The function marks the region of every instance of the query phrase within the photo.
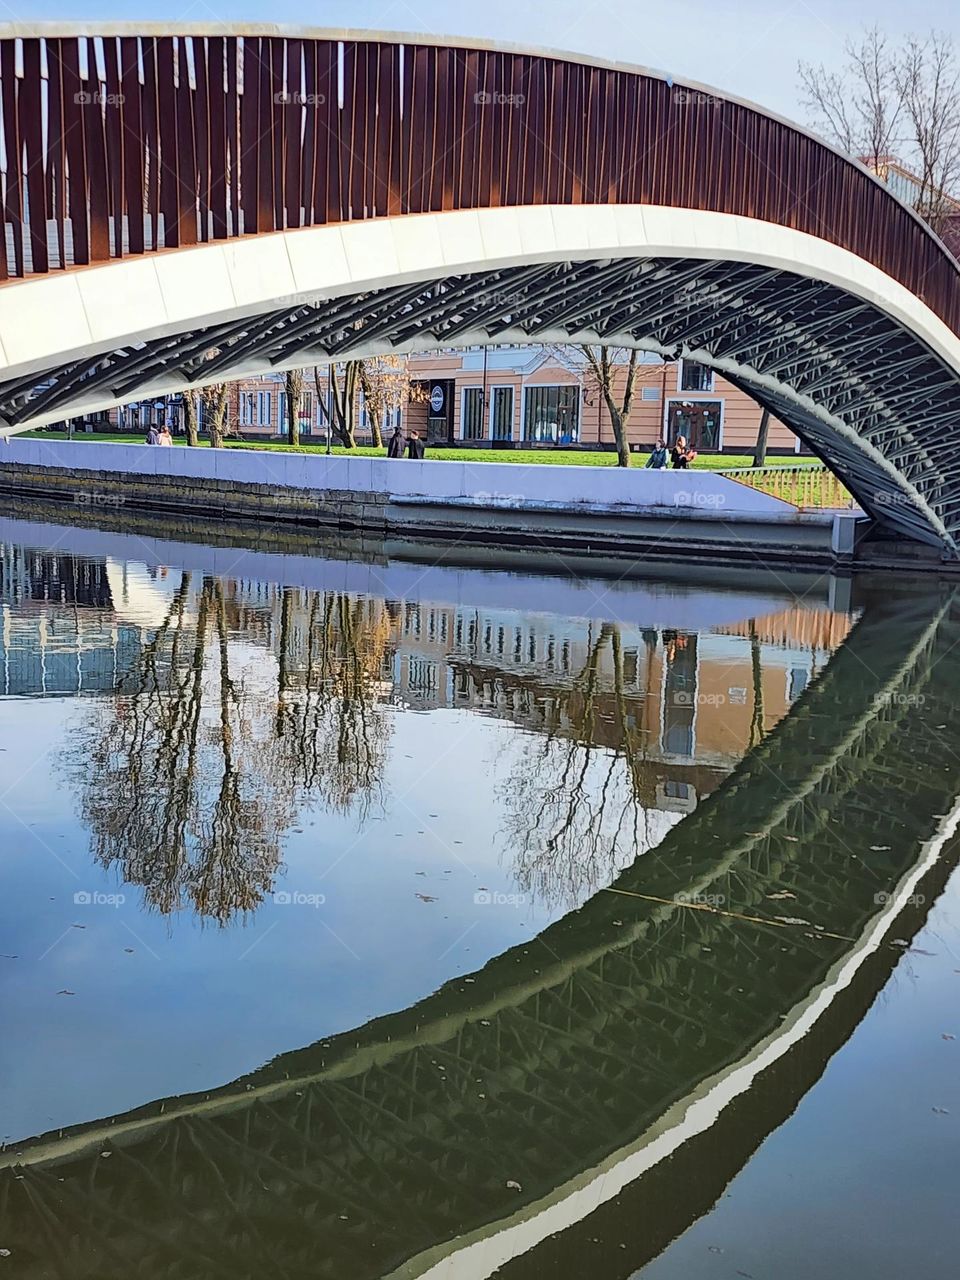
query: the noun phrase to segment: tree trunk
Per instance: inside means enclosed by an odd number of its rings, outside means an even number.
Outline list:
[[[355,403],[359,361],[347,361],[344,370],[342,387],[337,375],[336,366],[330,365],[330,383],[332,394],[332,425],[335,433],[343,446],[351,449],[355,447]]]
[[[183,398],[186,439],[187,446],[194,447],[198,446],[198,434],[197,405],[193,392],[185,392]]]
[[[225,436],[225,423],[228,393],[228,388],[225,383],[218,391],[217,395],[211,406],[211,413],[209,430],[211,447],[218,448],[223,447]]]
[[[372,437],[373,445],[378,448],[382,448],[383,442],[380,416],[381,408],[370,382],[365,365],[361,360],[358,364],[359,383],[363,395]]]
[[[605,392],[604,396],[611,422],[615,442],[619,467],[629,467],[631,463],[631,455],[626,433],[625,415],[609,394]]]
[[[764,467],[766,460],[770,413],[768,409],[764,408],[759,426],[753,462],[753,467]]]
[[[303,370],[298,369],[291,369],[286,372],[285,383],[286,396],[287,440],[292,447],[299,447],[299,428],[304,386]]]

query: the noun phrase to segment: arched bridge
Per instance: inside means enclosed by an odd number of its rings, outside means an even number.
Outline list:
[[[81,35],[66,27],[9,28],[0,41],[0,116],[4,155],[0,305],[0,420],[5,434],[130,399],[257,372],[378,352],[531,340],[607,342],[695,358],[730,378],[784,420],[822,457],[877,520],[957,554],[960,534],[960,459],[950,443],[960,422],[960,267],[929,229],[864,168],[799,128],[749,104],[645,70],[557,54],[398,35],[211,26],[140,32],[114,23]]]
[[[150,1103],[134,1111],[13,1144],[0,1154],[0,1229],[21,1276],[108,1280],[131,1275],[337,1277],[485,1277],[512,1258],[531,1257],[527,1274],[551,1274],[535,1259],[601,1236],[586,1215],[621,1213],[607,1272],[626,1277],[705,1210],[755,1146],[811,1085],[879,991],[955,862],[960,730],[949,708],[960,661],[957,593],[947,591],[896,609],[876,603],[787,717],[696,812],[580,909],[413,1006],[277,1059],[217,1091]],[[719,911],[688,906],[716,892],[727,905]]]

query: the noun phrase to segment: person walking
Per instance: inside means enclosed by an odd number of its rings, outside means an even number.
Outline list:
[[[668,452],[662,438],[658,438],[652,451],[645,465],[646,468],[659,469],[666,469],[668,465]]]
[[[407,445],[407,454],[408,458],[416,460],[422,460],[425,455],[425,447],[417,432],[413,432],[409,438]]]
[[[387,456],[390,458],[402,458],[406,442],[402,429],[399,423],[395,427],[394,431],[388,442],[387,449]]]
[[[169,427],[165,423],[160,430],[157,443],[161,446],[172,446],[172,435]]]
[[[145,440],[146,445],[159,445],[159,433],[155,425],[151,424],[148,429]]]

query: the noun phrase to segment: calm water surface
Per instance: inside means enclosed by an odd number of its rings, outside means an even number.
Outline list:
[[[20,1277],[403,1276],[885,1277],[953,1275],[960,1110],[960,952],[955,807],[960,789],[960,604],[950,589],[892,591],[889,583],[779,580],[735,589],[650,579],[633,582],[273,555],[3,521],[0,639],[0,977],[4,1034],[0,1049],[0,1266]]]

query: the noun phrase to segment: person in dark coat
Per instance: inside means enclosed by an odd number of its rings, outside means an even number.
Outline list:
[[[387,451],[387,456],[391,458],[402,458],[406,442],[401,426],[398,424],[388,442]]]
[[[668,465],[668,451],[662,438],[658,438],[654,447],[645,465],[646,468],[659,469],[665,469]]]
[[[159,433],[157,427],[154,425],[150,425],[146,436],[145,443],[149,445],[159,445]]]
[[[407,456],[411,459],[420,460],[424,458],[425,454],[425,447],[417,432],[411,434],[407,444]]]

